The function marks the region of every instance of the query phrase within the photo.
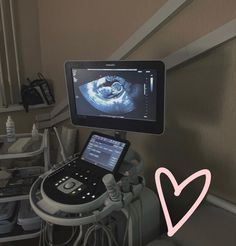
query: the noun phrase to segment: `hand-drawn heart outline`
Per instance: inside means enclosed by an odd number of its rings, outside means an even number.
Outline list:
[[[155,180],[158,193],[163,211],[164,215],[167,225],[168,231],[167,236],[172,237],[183,225],[190,217],[200,204],[204,198],[207,193],[208,190],[211,182],[211,172],[207,169],[203,169],[193,174],[186,179],[179,185],[176,181],[175,177],[173,175],[168,169],[162,167],[158,169],[157,169],[155,173]],[[175,226],[173,226],[167,206],[163,193],[162,187],[161,185],[160,176],[163,172],[170,180],[173,186],[175,191],[174,194],[175,196],[179,196],[184,188],[190,183],[197,178],[204,175],[205,177],[205,183],[201,193],[195,202],[192,206],[182,218]]]

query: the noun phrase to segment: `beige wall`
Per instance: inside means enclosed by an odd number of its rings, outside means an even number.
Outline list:
[[[40,37],[39,28],[38,5],[38,0],[15,0],[16,5],[15,10],[16,8],[16,26],[18,31],[17,34],[19,50],[21,61],[21,66],[20,68],[22,81],[25,82],[26,78],[34,79],[37,73],[41,71],[41,60]]]
[[[235,70],[236,64],[236,40],[234,39],[207,53],[167,73],[166,106],[166,132],[160,137],[140,135],[138,142],[136,135],[130,133],[130,137],[136,144],[146,161],[145,172],[147,177],[151,176],[156,168],[163,165],[175,171],[179,180],[193,172],[202,168],[209,168],[213,174],[211,191],[216,194],[236,203],[236,155],[234,149],[236,145],[235,135],[236,115],[234,111],[236,100],[235,94],[236,76]],[[230,1],[223,1],[202,0],[194,1],[160,30],[151,37],[127,58],[130,59],[153,59],[162,58],[181,48],[236,17],[236,1]],[[154,179],[148,179],[148,184],[155,188]]]
[[[41,71],[41,58],[39,26],[38,9],[38,0],[18,0],[14,1],[15,5],[16,21],[17,36],[19,53],[20,59],[20,65],[21,79],[22,83],[26,83],[26,78],[28,77],[32,79],[35,77],[37,72]],[[0,113],[0,134],[5,134],[5,124],[7,116],[11,115],[15,122],[16,126],[16,130],[18,133],[27,132],[31,131],[33,122],[35,121],[35,115],[49,110],[45,109],[38,109],[36,110],[30,110],[30,112],[26,113],[23,111],[7,113]]]
[[[155,33],[147,40],[136,50],[127,58],[129,59],[153,59],[162,58],[181,48],[212,31],[218,27],[228,22],[236,17],[236,0],[196,0],[198,1],[193,1],[188,5],[177,15],[173,18],[157,32]]]
[[[235,93],[236,89],[236,74],[235,70],[236,64],[236,40],[234,39],[219,47],[167,73],[166,102],[166,128],[165,133],[161,136],[154,136],[130,134],[130,139],[135,143],[134,146],[141,152],[146,163],[145,172],[147,177],[151,177],[156,169],[161,166],[168,167],[176,173],[179,180],[194,172],[203,168],[209,168],[213,175],[212,180],[211,191],[229,200],[236,202],[236,155],[235,151],[236,141],[236,135],[235,131],[236,119],[235,109],[236,101]],[[146,180],[150,186],[155,187],[154,180],[150,178]]]
[[[54,81],[56,96],[58,101],[62,100],[66,95],[64,77],[64,63],[66,60],[101,59],[105,59],[114,51],[142,24],[166,1],[164,0],[147,0],[143,1],[131,0],[122,0],[118,1],[114,0],[84,1],[73,0],[69,1],[63,0],[38,0],[39,8],[40,30],[41,39],[42,61],[43,69],[47,76]]]
[[[166,132],[161,136],[156,136],[130,133],[128,136],[132,143],[133,148],[137,149],[145,160],[145,175],[149,186],[155,188],[153,175],[156,168],[160,166],[166,166],[174,171],[179,181],[193,172],[202,168],[209,168],[213,175],[211,191],[229,200],[236,202],[236,175],[235,132],[236,118],[234,110],[236,85],[235,80],[236,40],[231,40],[225,44],[167,73],[166,108]],[[64,61],[68,59],[104,59],[108,57],[144,22],[166,1],[110,1],[106,0],[98,1],[53,1],[39,0],[39,16],[43,71],[53,80],[58,102],[66,96],[63,66]],[[190,4],[147,40],[128,57],[128,59],[160,59],[211,31],[236,17],[236,0],[196,0]],[[80,130],[82,143],[90,130]]]

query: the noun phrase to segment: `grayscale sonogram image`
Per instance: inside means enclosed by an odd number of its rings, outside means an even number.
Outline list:
[[[105,113],[119,115],[131,112],[137,108],[135,102],[142,93],[142,85],[128,82],[127,80],[122,77],[118,76],[106,76],[79,86],[80,91],[86,100],[95,108]]]

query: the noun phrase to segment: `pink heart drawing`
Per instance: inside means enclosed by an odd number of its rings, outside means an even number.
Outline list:
[[[163,211],[167,225],[168,231],[167,236],[172,237],[183,225],[190,217],[200,204],[204,198],[207,193],[208,190],[211,182],[211,174],[209,170],[205,169],[196,172],[183,181],[179,186],[175,178],[171,172],[167,169],[162,167],[158,169],[157,169],[155,173],[155,179],[157,190],[159,195],[160,201]],[[199,196],[195,202],[192,206],[182,218],[175,226],[173,226],[167,206],[163,193],[162,187],[161,185],[160,176],[162,173],[166,175],[170,180],[173,186],[175,191],[174,194],[175,196],[179,196],[184,188],[190,183],[197,178],[201,176],[205,176],[205,183],[203,188]]]

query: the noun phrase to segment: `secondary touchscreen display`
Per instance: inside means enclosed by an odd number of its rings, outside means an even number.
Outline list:
[[[125,148],[126,144],[122,142],[101,136],[95,134],[95,135],[92,136],[81,157],[81,159],[88,162],[92,164],[100,167],[112,172],[116,166],[120,157],[122,154]]]

